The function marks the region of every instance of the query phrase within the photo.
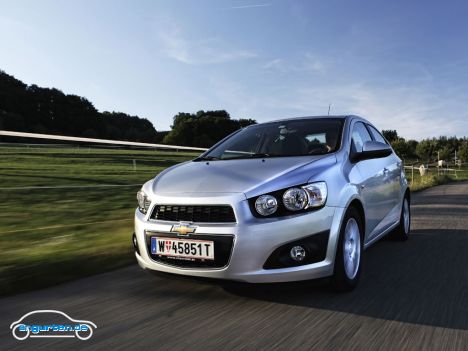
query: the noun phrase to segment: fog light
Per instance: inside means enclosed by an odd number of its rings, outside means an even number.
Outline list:
[[[301,246],[294,246],[290,251],[290,255],[293,260],[296,261],[300,262],[301,261],[305,258],[306,254],[306,253],[305,249]]]

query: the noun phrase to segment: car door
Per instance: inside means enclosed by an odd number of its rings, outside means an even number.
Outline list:
[[[391,184],[387,181],[388,173],[387,165],[389,161],[385,158],[377,158],[358,161],[356,166],[361,177],[359,184],[355,184],[358,186],[365,210],[366,222],[366,238],[365,242],[367,242],[380,233],[380,225],[382,221],[390,211],[392,206],[389,201],[391,198]],[[361,152],[365,142],[373,140],[367,128],[364,123],[360,121],[356,121],[352,127],[351,140],[351,152]]]
[[[390,185],[389,193],[390,195],[388,199],[389,212],[384,220],[382,221],[380,229],[384,230],[388,227],[399,221],[400,215],[400,205],[402,202],[401,184],[402,164],[401,160],[393,152],[392,155],[382,159],[385,164],[384,174],[385,173],[384,181]],[[367,123],[367,127],[373,139],[376,141],[389,144],[376,128]]]

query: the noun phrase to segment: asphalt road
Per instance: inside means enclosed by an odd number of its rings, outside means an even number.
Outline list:
[[[468,350],[468,183],[456,183],[437,187],[414,195],[412,208],[413,214],[411,238],[406,242],[395,242],[384,239],[366,251],[364,274],[357,290],[347,294],[337,294],[329,291],[324,283],[267,285],[227,284],[223,286],[194,281],[181,280],[170,277],[155,277],[134,266],[42,290],[0,299],[0,350],[96,349],[215,350],[329,349],[334,350]],[[65,312],[73,318],[91,320],[99,326],[89,341],[73,339],[30,339],[22,342],[14,340],[8,326],[27,312],[38,309],[57,309]]]

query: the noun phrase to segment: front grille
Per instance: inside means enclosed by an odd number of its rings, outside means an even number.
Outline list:
[[[214,241],[214,260],[185,260],[174,257],[152,254],[151,249],[151,237],[166,238],[180,238],[177,234],[146,232],[146,240],[147,252],[151,259],[157,262],[181,268],[222,268],[228,265],[231,254],[233,244],[234,236],[230,235],[199,235],[193,234],[183,237],[189,239]]]
[[[231,206],[223,205],[156,205],[151,215],[150,219],[179,222],[214,223],[232,223],[236,222],[235,216]]]

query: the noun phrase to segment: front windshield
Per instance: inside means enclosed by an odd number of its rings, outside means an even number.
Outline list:
[[[343,119],[323,118],[318,119],[303,119],[275,122],[250,126],[238,132],[211,150],[201,158],[215,160],[248,158],[259,157],[277,157],[292,156],[321,155],[333,152],[339,149],[343,123]]]

